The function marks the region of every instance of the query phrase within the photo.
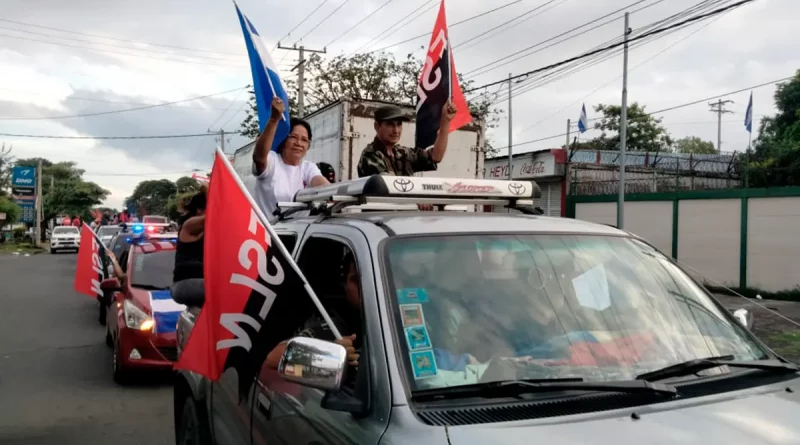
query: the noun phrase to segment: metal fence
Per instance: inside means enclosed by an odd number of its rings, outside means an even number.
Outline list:
[[[643,152],[626,153],[626,193],[646,193],[739,188],[744,187],[743,158],[740,154],[715,154],[709,155]],[[569,154],[570,195],[595,195],[616,194],[619,190],[619,151],[591,151],[577,150]]]

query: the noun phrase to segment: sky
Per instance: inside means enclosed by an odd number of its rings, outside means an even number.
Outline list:
[[[44,157],[54,161],[73,161],[86,172],[84,177],[111,191],[105,205],[118,208],[141,180],[179,177],[209,170],[222,129],[227,153],[249,142],[235,133],[245,115],[247,95],[244,87],[252,82],[241,31],[232,2],[220,0],[2,0],[0,8],[0,134],[74,137],[79,139],[47,139],[0,135],[0,143],[11,145],[16,158]],[[744,150],[749,136],[743,125],[750,87],[792,76],[800,66],[800,47],[791,31],[800,13],[800,2],[792,0],[756,0],[740,8],[632,48],[629,55],[628,100],[655,111],[738,90],[748,90],[722,98],[732,100],[722,118],[722,151]],[[630,26],[634,32],[694,5],[702,0],[450,0],[446,5],[456,69],[479,86],[540,68],[585,52],[623,35],[622,12],[630,10]],[[421,59],[436,17],[438,1],[424,0],[238,0],[238,5],[256,26],[270,49],[280,43],[327,49],[326,57],[382,49],[401,57],[411,52]],[[623,57],[618,56],[538,85],[512,84],[512,143],[514,153],[561,146],[568,120],[577,121],[583,102],[591,119],[595,105],[621,103]],[[674,138],[696,136],[717,143],[717,120],[705,100],[697,104],[658,115]],[[488,133],[495,147],[508,146],[507,83],[486,88],[503,111],[497,126]],[[759,118],[774,114],[774,84],[754,89],[754,138]],[[295,75],[296,51],[273,50],[273,56],[287,79]],[[93,139],[101,136],[203,135],[198,137],[154,139]],[[555,40],[547,40],[619,9],[615,14]],[[125,112],[71,117],[180,101],[174,104]],[[399,19],[423,5],[408,24]],[[457,25],[463,20],[494,9],[498,10]],[[591,129],[580,138],[590,138],[598,134]],[[734,1],[714,0],[719,8]],[[570,40],[559,41],[582,31],[587,31]],[[508,26],[490,30],[516,17]],[[524,53],[520,50],[548,41]]]

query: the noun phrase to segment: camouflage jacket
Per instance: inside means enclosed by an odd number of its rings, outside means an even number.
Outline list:
[[[368,144],[362,153],[357,168],[359,177],[363,177],[378,174],[386,174],[396,176],[411,176],[416,172],[437,170],[437,164],[431,157],[431,150],[407,147],[397,145],[392,148],[392,157],[387,156],[385,145],[375,137],[372,143]]]

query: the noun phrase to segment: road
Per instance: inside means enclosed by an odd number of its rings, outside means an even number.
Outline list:
[[[45,253],[28,257],[0,254],[0,445],[140,444],[157,445],[174,443],[171,385],[167,377],[155,377],[131,387],[120,387],[111,380],[111,353],[104,342],[105,328],[98,324],[96,303],[90,298],[72,291],[76,254],[69,253],[50,255]]]

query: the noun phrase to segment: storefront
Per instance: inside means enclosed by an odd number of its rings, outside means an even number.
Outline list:
[[[513,156],[512,167],[512,180],[533,180],[538,184],[542,192],[541,197],[536,201],[536,205],[542,209],[547,216],[563,216],[565,212],[567,186],[565,178],[567,154],[563,149],[549,149],[540,151],[524,153]],[[485,179],[508,179],[508,156],[485,159]],[[504,209],[492,209],[496,211],[508,211]]]

